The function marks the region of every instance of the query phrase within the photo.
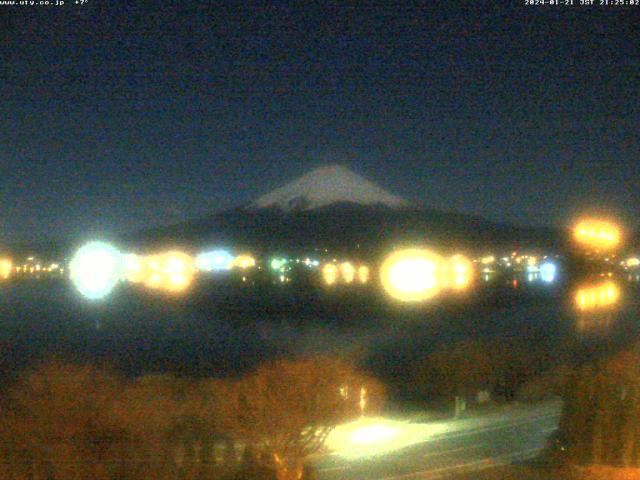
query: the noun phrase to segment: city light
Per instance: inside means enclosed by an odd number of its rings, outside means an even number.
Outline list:
[[[0,276],[5,280],[9,278],[12,272],[13,268],[13,264],[11,260],[6,258],[2,259],[0,259]]]
[[[541,280],[547,283],[551,283],[555,281],[556,276],[557,272],[557,268],[555,264],[551,262],[545,262],[540,265],[539,269],[540,275]]]
[[[367,283],[369,279],[370,272],[368,267],[364,265],[362,265],[358,267],[357,273],[359,282],[363,284]]]
[[[132,283],[140,283],[144,281],[147,275],[146,270],[146,262],[145,258],[135,254],[126,254],[123,256],[124,268],[124,276],[126,280]]]
[[[492,255],[488,256],[486,256],[481,258],[480,261],[483,265],[487,265],[491,264],[495,262],[495,257]]]
[[[94,241],[86,244],[76,252],[69,265],[71,279],[74,285],[83,296],[90,299],[99,299],[108,295],[123,276],[124,272],[124,264],[121,253],[114,247],[104,242]]]
[[[288,263],[287,259],[276,257],[272,259],[270,263],[270,267],[275,271],[279,271]]]
[[[335,264],[331,263],[326,263],[322,269],[322,274],[324,281],[327,285],[333,285],[337,281],[339,272],[338,268]]]
[[[600,284],[579,289],[575,295],[575,299],[578,309],[583,311],[590,310],[594,310],[609,307],[618,303],[620,296],[620,290],[614,282],[610,281],[605,282]]]
[[[148,267],[148,274],[144,284],[151,288],[154,288],[176,293],[185,291],[191,284],[196,271],[194,259],[189,255],[180,251],[171,251],[150,257],[147,263]]]
[[[445,270],[446,270],[446,276],[445,285],[449,288],[456,290],[466,290],[470,285],[473,278],[473,263],[466,256],[458,254],[451,257],[447,263]]]
[[[383,286],[389,295],[398,300],[406,302],[419,302],[427,300],[438,294],[442,287],[440,278],[442,271],[443,260],[439,255],[424,249],[413,248],[393,252],[384,260],[380,269],[380,278]]]
[[[589,248],[597,250],[610,250],[618,246],[621,240],[621,233],[619,228],[614,224],[608,221],[593,219],[586,219],[579,222],[574,229],[574,238],[580,244]]]
[[[255,267],[257,262],[253,256],[247,254],[243,254],[236,257],[233,263],[233,266],[243,270]]]
[[[636,267],[640,265],[640,259],[639,259],[635,257],[630,257],[632,258],[627,259],[625,263],[627,267]]]
[[[344,262],[340,264],[340,271],[343,281],[348,284],[354,281],[356,269],[350,262]]]
[[[232,254],[226,250],[220,249],[202,252],[196,256],[195,263],[198,270],[206,272],[221,271],[226,271],[231,269],[234,261],[234,258]]]

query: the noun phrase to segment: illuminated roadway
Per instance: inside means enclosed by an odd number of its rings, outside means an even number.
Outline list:
[[[560,401],[551,401],[536,405],[513,408],[508,411],[449,422],[445,431],[400,450],[371,457],[349,458],[334,454],[317,461],[318,476],[322,480],[401,480],[451,478],[492,467],[530,459],[536,456],[545,445],[552,432],[557,428],[561,406]],[[426,430],[433,424],[422,424]]]

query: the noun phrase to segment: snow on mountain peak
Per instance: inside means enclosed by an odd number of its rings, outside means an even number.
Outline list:
[[[318,168],[308,173],[288,184],[262,196],[252,204],[255,208],[277,207],[287,210],[301,210],[312,209],[340,202],[348,202],[366,205],[375,205],[380,204],[392,207],[401,207],[410,205],[407,201],[389,193],[371,182],[340,165],[331,165]]]

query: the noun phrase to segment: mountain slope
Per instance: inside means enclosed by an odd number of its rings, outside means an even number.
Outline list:
[[[349,202],[361,205],[383,205],[394,208],[410,206],[409,202],[384,190],[368,180],[339,165],[331,165],[318,168],[308,173],[288,184],[258,198],[251,206],[255,208],[263,208],[276,207],[286,211],[314,209],[332,204]]]

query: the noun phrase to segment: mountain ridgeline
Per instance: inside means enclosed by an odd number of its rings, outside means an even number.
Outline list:
[[[307,210],[303,209],[286,211],[276,207],[257,209],[239,208],[191,221],[143,232],[138,239],[146,244],[218,245],[223,244],[267,251],[288,250],[305,252],[312,248],[327,248],[333,251],[352,251],[356,249],[374,254],[400,244],[411,244],[417,242],[445,250],[472,250],[502,247],[557,247],[560,240],[560,234],[552,229],[523,228],[499,224],[472,216],[411,207],[391,208],[385,206],[362,205],[344,202]]]
[[[197,246],[222,245],[266,251],[294,251],[307,252],[312,248],[349,252],[360,251],[361,256],[370,256],[398,245],[423,244],[445,251],[524,247],[558,247],[562,235],[553,229],[516,227],[492,222],[479,217],[418,207],[340,165],[331,165],[318,168],[279,188],[262,196],[250,205],[170,226],[148,230],[128,238],[142,245],[164,244]]]

